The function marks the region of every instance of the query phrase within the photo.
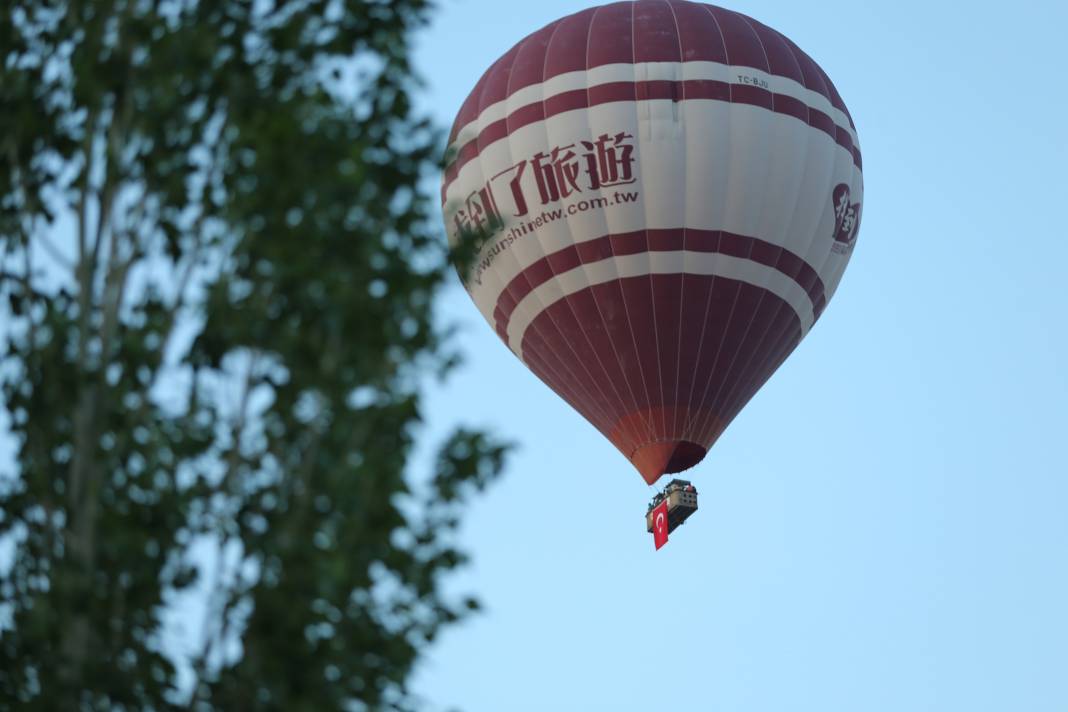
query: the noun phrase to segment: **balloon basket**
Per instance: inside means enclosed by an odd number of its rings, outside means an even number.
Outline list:
[[[672,532],[698,510],[697,491],[690,481],[678,479],[673,479],[666,487],[663,492],[657,494],[649,505],[646,516],[647,530],[650,534],[654,532],[654,510],[663,502],[667,501],[668,527],[668,533]]]

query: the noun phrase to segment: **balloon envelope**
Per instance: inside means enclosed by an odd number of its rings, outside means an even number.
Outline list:
[[[863,187],[859,144],[850,114],[827,76],[813,60],[783,35],[741,14],[713,6],[676,0],[640,0],[596,7],[555,21],[521,41],[488,69],[460,109],[450,136],[451,159],[444,175],[442,198],[450,238],[475,233],[482,239],[475,263],[462,277],[472,299],[502,340],[531,370],[616,445],[650,484],[663,474],[692,467],[813,326],[836,289],[851,254],[859,226]]]

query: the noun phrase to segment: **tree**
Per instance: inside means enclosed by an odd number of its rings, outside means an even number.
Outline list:
[[[408,473],[426,374],[446,372],[457,359],[431,308],[448,272],[427,181],[436,171],[441,135],[411,108],[410,34],[429,20],[428,0],[300,1],[27,0],[11,3],[0,20],[0,52],[0,290],[4,294],[2,391],[18,465],[0,479],[0,539],[14,553],[0,564],[0,706],[27,709],[408,709],[415,705],[405,684],[425,642],[477,604],[442,594],[441,577],[464,560],[452,537],[466,497],[499,473],[506,449],[481,432],[459,429],[443,444],[432,474]],[[206,613],[192,654],[167,649],[165,622],[177,596],[203,591]]]

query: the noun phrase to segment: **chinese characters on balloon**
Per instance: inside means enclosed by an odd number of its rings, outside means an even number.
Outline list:
[[[456,228],[459,234],[494,232],[504,225],[499,201],[505,201],[505,216],[520,219],[530,213],[527,194],[535,195],[541,206],[557,202],[578,193],[635,183],[633,136],[623,131],[613,135],[603,134],[594,140],[584,140],[538,152],[528,159],[524,159],[494,175],[481,186],[469,194],[454,216]]]

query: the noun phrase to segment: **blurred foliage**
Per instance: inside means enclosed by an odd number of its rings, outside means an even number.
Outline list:
[[[500,471],[506,448],[479,432],[460,429],[441,448],[433,473],[409,472],[425,374],[446,372],[456,358],[432,316],[432,301],[445,280],[448,260],[434,218],[428,180],[437,170],[441,135],[412,109],[411,32],[429,21],[427,0],[299,1],[26,0],[7,3],[0,22],[0,285],[3,324],[0,378],[10,440],[17,444],[16,471],[0,473],[0,707],[33,710],[263,710],[410,709],[418,706],[406,684],[427,641],[478,604],[442,593],[442,576],[464,562],[453,535],[467,497]]]

